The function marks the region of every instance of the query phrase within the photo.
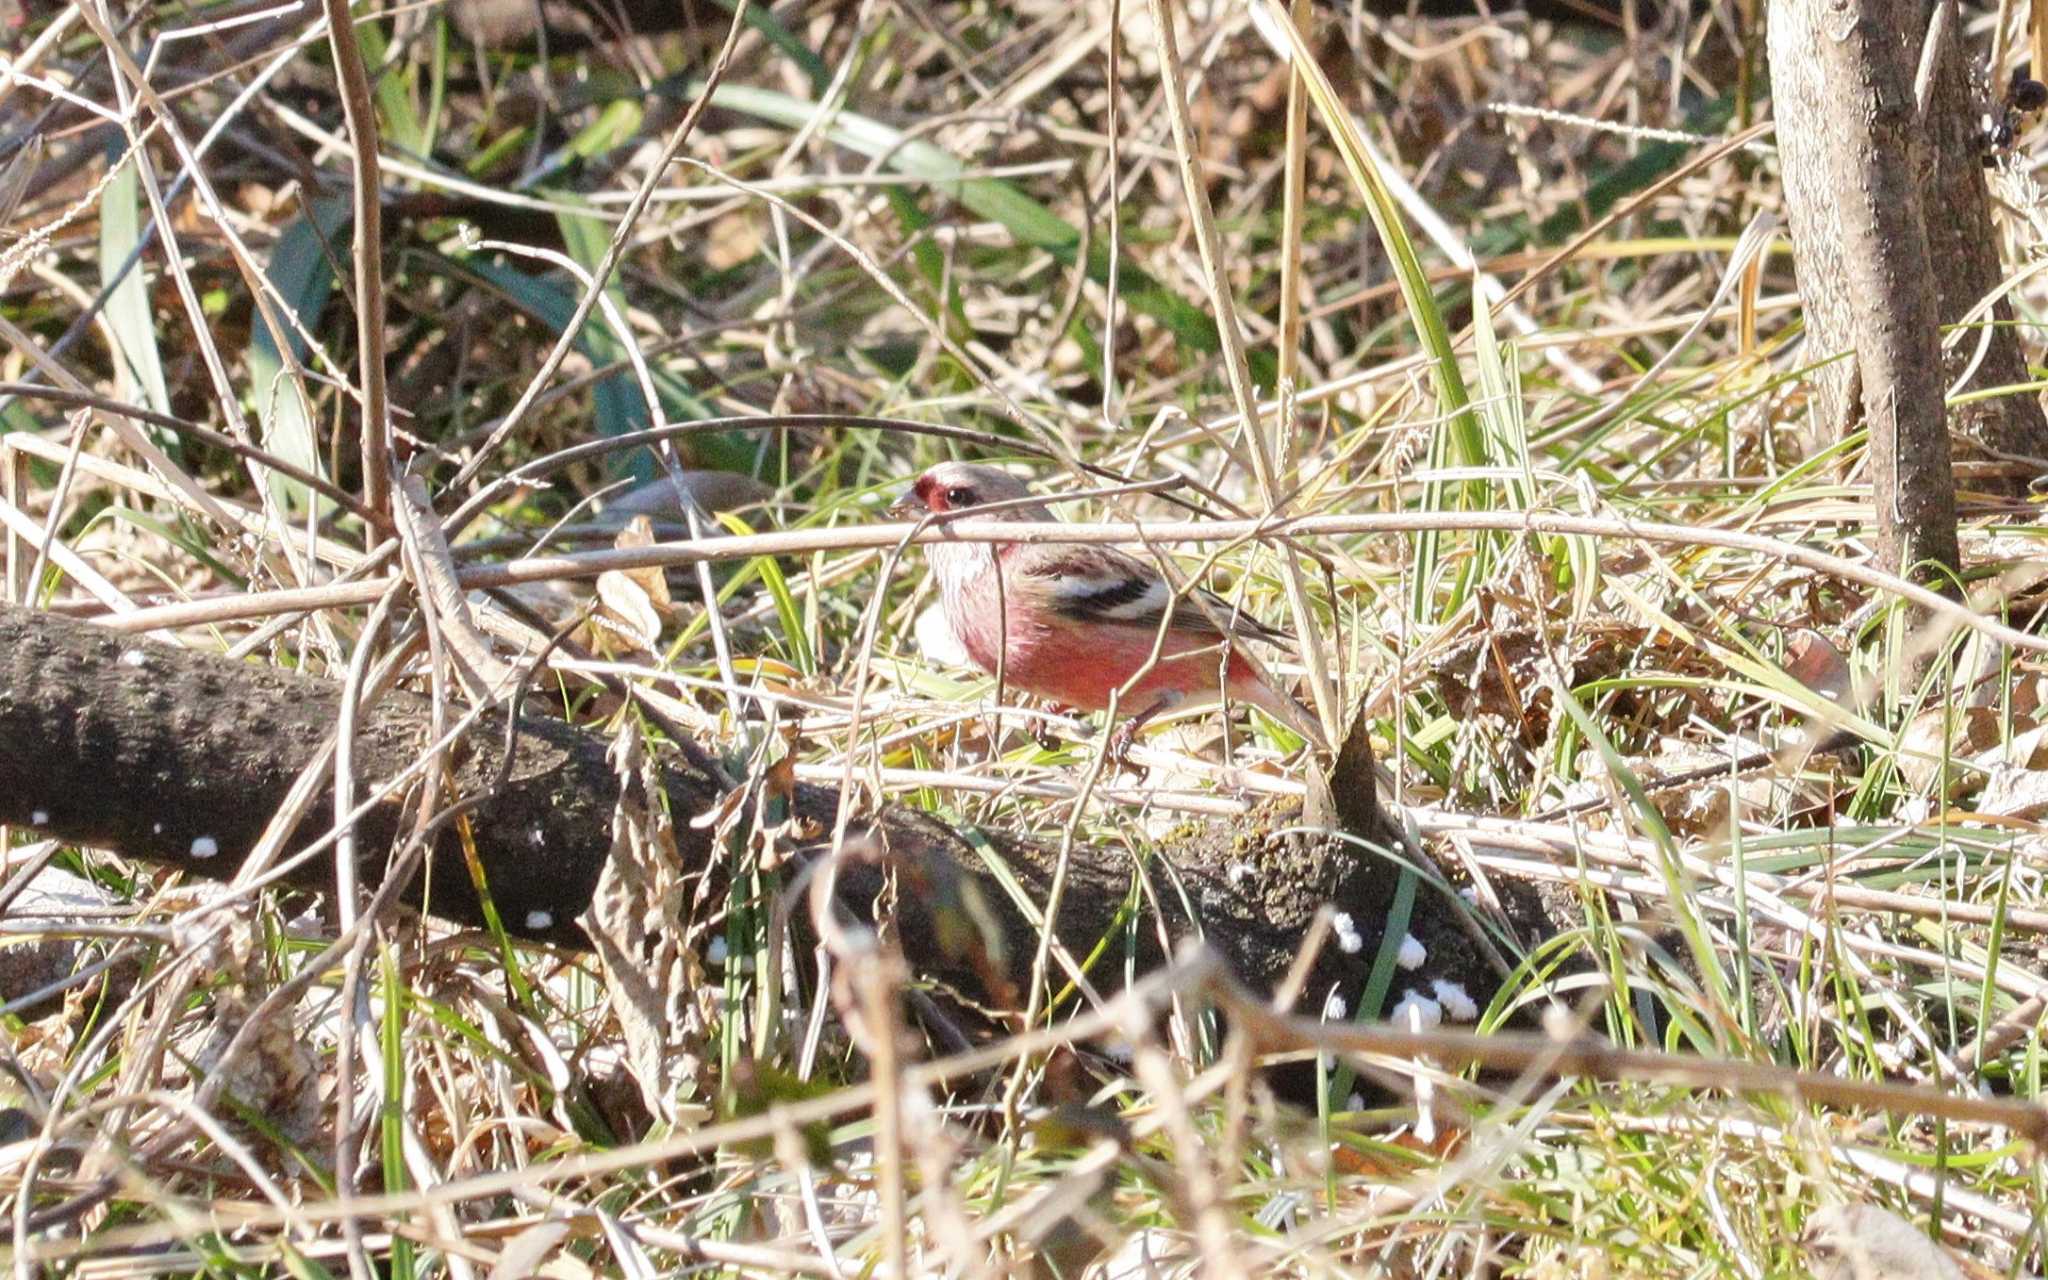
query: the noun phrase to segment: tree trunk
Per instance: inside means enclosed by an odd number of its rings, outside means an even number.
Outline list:
[[[2001,277],[1980,158],[1968,63],[1951,23],[1936,47],[1924,120],[1914,87],[1932,11],[1926,0],[1779,0],[1770,14],[1769,49],[1779,152],[1795,258],[1815,362],[1846,352],[1847,356],[1814,372],[1816,428],[1844,433],[1866,424],[1882,562],[1895,571],[1926,563],[1953,569],[1958,560],[1950,431],[1956,429],[1972,453],[2048,455],[2048,423],[2032,396],[2009,396],[1945,415],[1944,391],[1975,361],[1968,388],[2023,382],[2026,368],[2010,328],[1993,329],[1980,359],[1972,333],[1944,354],[1939,326],[1963,320]],[[2005,466],[1999,479],[2005,491],[2023,490],[2028,476]]]
[[[1954,34],[1939,49],[1925,129],[1933,164],[1922,188],[1925,207],[1936,212],[1925,223],[1941,322],[1945,326],[1972,322],[1968,329],[1945,336],[1942,372],[1945,385],[1964,392],[2025,385],[2032,380],[2020,343],[2011,304],[2003,298],[1985,314],[1972,316],[2006,276],[1985,175],[1978,68]],[[2034,479],[2048,474],[2048,421],[2037,392],[2024,391],[1951,408],[1949,423],[1964,488],[2023,498]]]

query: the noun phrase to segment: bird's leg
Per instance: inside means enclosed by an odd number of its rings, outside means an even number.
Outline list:
[[[1120,769],[1137,774],[1141,779],[1148,770],[1129,759],[1129,754],[1141,729],[1153,719],[1179,705],[1184,699],[1184,694],[1177,690],[1166,690],[1153,702],[1144,709],[1118,726],[1110,736],[1107,746],[1110,761]]]

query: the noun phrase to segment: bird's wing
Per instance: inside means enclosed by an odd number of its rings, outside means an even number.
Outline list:
[[[1218,623],[1229,628],[1231,636],[1292,647],[1291,637],[1258,621],[1207,590],[1195,589],[1201,600],[1185,598],[1176,602],[1173,591],[1156,569],[1131,555],[1113,548],[1089,546],[1064,548],[1017,545],[1004,560],[1011,569],[1046,591],[1048,603],[1057,612],[1075,621],[1156,629],[1168,608],[1172,607],[1171,630],[1219,636]]]

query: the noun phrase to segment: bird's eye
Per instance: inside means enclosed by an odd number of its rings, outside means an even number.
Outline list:
[[[947,490],[944,496],[947,503],[950,507],[961,507],[974,505],[975,499],[973,491],[965,487],[954,487]]]

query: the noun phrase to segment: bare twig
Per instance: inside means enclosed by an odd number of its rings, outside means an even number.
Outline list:
[[[919,533],[910,525],[884,524],[792,531],[529,558],[509,564],[474,566],[461,572],[466,587],[499,587],[525,582],[594,577],[606,571],[838,550],[881,548],[951,540],[1048,544],[1150,543],[1163,545],[1229,541],[1270,536],[1418,533],[1428,531],[1500,531],[1527,534],[1575,535],[1744,551],[1834,576],[1900,597],[1953,624],[2031,652],[2048,652],[2048,638],[2019,630],[1889,572],[1802,545],[1734,530],[1537,512],[1414,512],[1273,518],[1261,520],[1111,524],[1027,523],[961,521]],[[372,579],[331,587],[294,589],[194,603],[146,608],[103,623],[123,631],[154,630],[264,616],[276,612],[361,605],[379,598],[391,579]]]
[[[1400,1030],[1390,1026],[1327,1021],[1276,1014],[1266,1001],[1238,988],[1219,972],[1211,975],[1209,989],[1236,1022],[1257,1038],[1263,1053],[1314,1051],[1412,1061],[1426,1057],[1453,1069],[1476,1067],[1551,1077],[1663,1083],[1689,1088],[1785,1096],[1816,1105],[1883,1111],[1894,1115],[1940,1117],[1953,1122],[2003,1126],[2037,1144],[2048,1142],[2048,1106],[2024,1099],[1940,1093],[1922,1086],[1852,1079],[1758,1062],[1708,1059],[1693,1055],[1624,1049],[1594,1039],[1557,1040],[1538,1035],[1447,1030]]]
[[[379,139],[372,88],[355,33],[348,0],[323,0],[340,89],[353,167],[354,276],[362,421],[360,437],[364,504],[377,513],[389,515],[391,446],[385,375],[384,312],[382,258],[382,196],[379,163]]]

